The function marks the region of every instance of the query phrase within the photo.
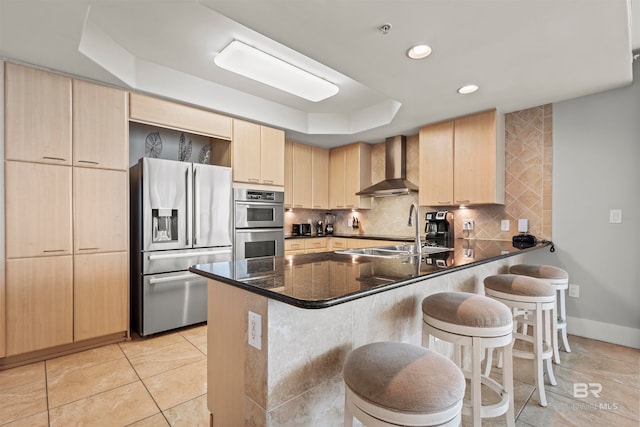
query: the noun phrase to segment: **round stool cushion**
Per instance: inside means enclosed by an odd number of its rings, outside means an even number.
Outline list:
[[[491,275],[484,279],[484,288],[507,294],[531,297],[555,297],[556,293],[553,287],[546,283],[544,280],[527,276],[512,274]]]
[[[379,407],[399,412],[417,414],[433,414],[452,408],[464,398],[465,379],[460,369],[451,361],[438,353],[422,347],[404,343],[379,342],[362,346],[352,351],[347,358],[343,371],[344,381],[353,392],[363,399]]]
[[[481,295],[471,293],[459,292],[441,292],[429,296],[423,299],[422,306],[423,313],[433,318],[447,323],[474,328],[497,328],[512,325],[512,313],[506,305],[491,298]]]
[[[548,265],[519,264],[518,264],[510,267],[509,271],[511,274],[524,275],[532,277],[544,279],[567,280],[569,276],[567,271],[557,267]]]

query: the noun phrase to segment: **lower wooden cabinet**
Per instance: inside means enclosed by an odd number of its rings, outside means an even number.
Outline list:
[[[103,336],[128,330],[129,261],[127,252],[115,252],[81,255],[75,255],[74,267],[74,341],[78,341]]]
[[[66,344],[73,343],[73,256],[60,256],[58,257],[48,257],[13,259],[6,260],[6,338],[7,356],[11,356]]]

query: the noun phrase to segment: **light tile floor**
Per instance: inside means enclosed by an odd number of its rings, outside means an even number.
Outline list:
[[[206,326],[198,326],[147,339],[137,339],[0,372],[0,426],[147,426],[208,426],[209,414],[206,403]],[[548,405],[545,409],[539,405],[533,379],[532,361],[515,359],[514,378],[517,426],[640,426],[640,351],[603,342],[570,336],[573,353],[561,353],[561,364],[553,367],[559,385],[546,385]],[[599,397],[592,395],[582,399],[581,385],[574,396],[574,383],[592,384],[590,390],[596,391],[602,386]],[[483,421],[483,425],[492,426],[506,425],[504,416]],[[491,374],[499,377],[501,370],[495,367]],[[463,426],[470,425],[468,417],[463,417]]]

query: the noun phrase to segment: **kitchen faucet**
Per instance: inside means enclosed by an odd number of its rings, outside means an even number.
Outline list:
[[[414,203],[412,203],[410,209],[409,213],[408,226],[412,226],[414,225],[412,221],[412,215],[415,210],[415,253],[421,254],[422,250],[421,240],[420,236],[419,215],[419,210],[418,206]]]

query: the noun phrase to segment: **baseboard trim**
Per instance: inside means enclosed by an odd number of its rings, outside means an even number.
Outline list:
[[[640,349],[640,329],[600,322],[592,320],[567,316],[567,333],[574,335],[597,340],[625,346]]]

